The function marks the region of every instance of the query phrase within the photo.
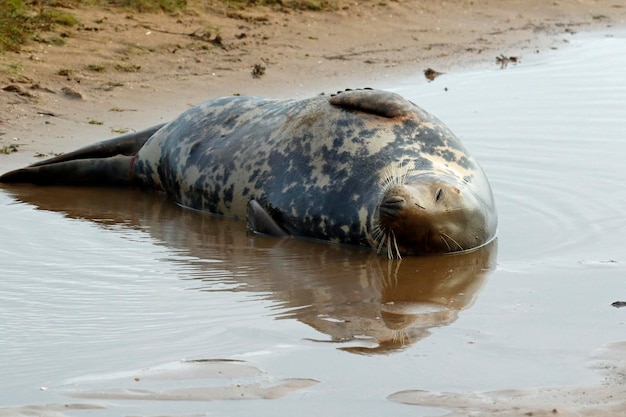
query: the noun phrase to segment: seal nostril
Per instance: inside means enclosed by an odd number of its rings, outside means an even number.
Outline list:
[[[435,201],[440,201],[443,196],[443,189],[439,188],[436,193]]]
[[[382,216],[391,217],[395,217],[399,215],[399,213],[406,204],[405,198],[398,196],[391,196],[384,199],[381,203],[379,207],[379,212]]]
[[[405,204],[405,199],[402,197],[398,196],[393,196],[386,198],[382,203],[382,205],[389,206],[397,206],[399,207]]]

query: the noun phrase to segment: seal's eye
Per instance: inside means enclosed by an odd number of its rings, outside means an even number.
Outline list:
[[[439,202],[438,201],[443,197],[443,189],[439,188],[437,191],[435,201]]]

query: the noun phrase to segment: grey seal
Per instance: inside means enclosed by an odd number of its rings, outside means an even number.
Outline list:
[[[0,176],[0,182],[16,182],[40,184],[132,186],[165,192],[180,205],[205,212],[247,220],[249,228],[255,232],[280,236],[293,236],[368,247],[395,257],[463,251],[483,246],[495,237],[497,217],[492,191],[484,171],[459,140],[443,123],[413,103],[394,93],[361,88],[299,100],[276,100],[253,97],[232,96],[210,100],[188,110],[171,122],[102,142]]]

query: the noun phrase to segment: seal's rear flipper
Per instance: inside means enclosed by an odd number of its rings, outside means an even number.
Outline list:
[[[288,237],[289,235],[272,217],[256,200],[252,200],[248,203],[247,210],[247,228],[251,231],[256,233],[265,234],[278,237]]]
[[[108,158],[82,159],[52,163],[36,166],[32,166],[8,172],[0,176],[0,182],[9,183],[29,183],[41,185],[72,185],[127,186],[131,185],[131,170],[133,157],[129,156],[120,155]]]
[[[42,166],[62,162],[82,159],[101,158],[106,158],[118,155],[126,155],[128,156],[136,154],[139,150],[152,135],[162,128],[166,124],[159,124],[141,131],[122,135],[113,139],[102,141],[59,156],[32,164],[30,167]]]

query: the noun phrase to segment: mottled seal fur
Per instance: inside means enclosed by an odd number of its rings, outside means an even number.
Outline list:
[[[497,218],[491,189],[483,170],[458,139],[445,125],[419,107],[394,93],[366,89],[352,90],[300,100],[278,100],[234,96],[210,100],[188,110],[170,123],[104,142],[3,175],[0,182],[28,182],[46,184],[130,185],[165,192],[183,206],[220,215],[247,220],[251,230],[281,236],[295,236],[370,247],[393,256],[455,252],[479,247],[493,239],[496,230]]]

